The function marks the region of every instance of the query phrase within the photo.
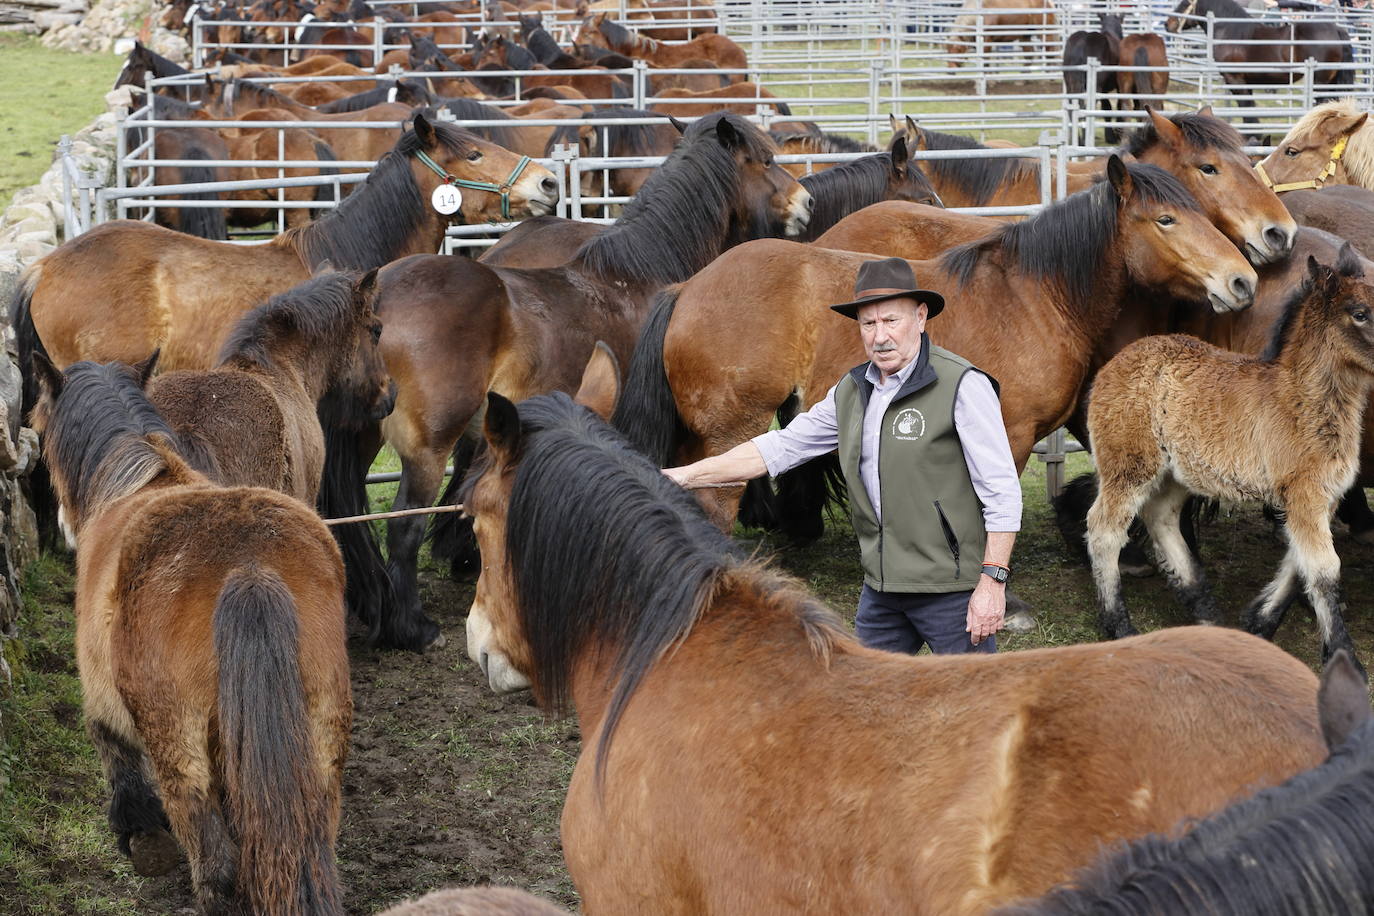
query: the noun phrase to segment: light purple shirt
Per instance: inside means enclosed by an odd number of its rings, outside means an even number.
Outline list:
[[[1019,532],[1022,509],[1022,494],[1000,409],[999,399],[987,377],[980,372],[966,372],[960,380],[954,403],[954,422],[972,483],[983,508],[985,531]],[[836,386],[832,386],[826,397],[798,416],[784,429],[771,431],[753,439],[772,477],[838,448],[838,429],[835,401]],[[859,465],[860,477],[877,516],[881,521],[881,495],[878,480],[878,444],[882,429],[881,418],[920,360],[919,356],[882,383],[877,368],[870,364],[865,377],[874,387],[865,412]]]

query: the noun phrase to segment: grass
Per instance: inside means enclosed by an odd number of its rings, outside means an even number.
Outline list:
[[[61,135],[74,133],[105,111],[104,94],[111,88],[124,60],[112,54],[80,54],[48,49],[31,36],[0,33],[0,150],[0,211],[7,207],[15,192],[37,182],[51,163],[56,142]]]

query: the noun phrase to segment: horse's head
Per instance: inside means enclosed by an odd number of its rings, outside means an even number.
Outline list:
[[[1131,134],[1124,147],[1139,161],[1158,165],[1179,179],[1214,223],[1257,267],[1284,259],[1292,249],[1298,226],[1273,190],[1269,190],[1243,151],[1243,140],[1236,130],[1211,114],[1210,106],[1198,112],[1167,117],[1147,106],[1150,123]]]
[[[480,55],[476,59],[476,69],[484,68],[498,70],[504,70],[509,69],[508,63],[507,44],[505,36],[498,34],[484,45]]]
[[[1174,15],[1167,17],[1165,24],[1166,31],[1176,33],[1188,28],[1201,28],[1202,24],[1199,20],[1182,18],[1196,16],[1199,0],[1182,0],[1173,11]]]
[[[1342,351],[1347,361],[1374,375],[1374,287],[1369,284],[1374,277],[1366,277],[1365,260],[1346,242],[1341,246],[1335,266],[1321,265],[1312,256],[1308,258],[1308,275],[1305,287],[1307,301],[1302,307],[1315,309],[1317,319],[1321,325],[1334,330],[1332,345]]]
[[[538,163],[477,137],[468,131],[440,123],[432,123],[422,114],[416,116],[413,123],[414,140],[410,141],[412,168],[422,199],[428,200],[440,185],[453,184],[459,193],[461,221],[468,224],[503,221],[552,213],[558,201],[558,184],[554,175]]]
[[[1183,300],[1208,300],[1216,312],[1242,310],[1252,305],[1258,282],[1257,274],[1233,243],[1215,227],[1187,189],[1167,171],[1143,163],[1128,167],[1115,154],[1108,160],[1107,177],[1116,200],[1118,235],[1121,255],[1135,282]]]
[[[1319,189],[1329,183],[1360,183],[1351,180],[1347,164],[1356,159],[1368,161],[1369,138],[1374,132],[1365,130],[1369,112],[1360,110],[1352,101],[1338,101],[1319,106],[1300,119],[1273,151],[1254,168],[1258,176],[1277,192],[1310,188]]]
[[[375,268],[353,283],[351,318],[348,331],[340,348],[334,374],[334,393],[352,405],[357,413],[373,421],[380,421],[390,414],[396,399],[396,387],[387,370],[380,347],[383,324],[374,310],[377,268]]]
[[[152,60],[146,47],[136,40],[134,47],[127,54],[126,61],[117,78],[113,88],[118,88],[125,85],[144,86],[146,82],[146,75],[149,71],[154,69]]]
[[[480,666],[494,692],[507,693],[529,687],[537,675],[534,656],[519,610],[507,549],[507,515],[526,436],[515,404],[491,391],[484,423],[486,450],[473,467],[460,492],[465,513],[473,520],[473,529],[482,558],[480,574],[466,624],[468,656]],[[606,345],[598,343],[588,364],[575,400],[605,418],[612,412],[619,388],[619,370]]]
[[[809,222],[814,205],[811,195],[790,173],[775,161],[776,147],[771,138],[738,116],[723,114],[715,122],[715,136],[720,144],[734,159],[739,178],[739,192],[733,204],[732,223],[737,232],[745,232],[744,239],[777,236],[795,237],[802,234]]]
[[[885,199],[904,201],[943,207],[943,202],[918,163],[912,159],[906,136],[896,136],[889,146],[891,165]]]
[[[573,37],[573,45],[584,45],[609,51],[614,49],[604,34],[601,27],[606,18],[606,12],[594,13],[584,12],[579,21],[578,27]]]

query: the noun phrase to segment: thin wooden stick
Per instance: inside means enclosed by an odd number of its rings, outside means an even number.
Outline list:
[[[378,513],[323,520],[326,525],[330,526],[410,516],[438,514],[464,511],[464,506],[461,504],[430,507],[422,507]]]

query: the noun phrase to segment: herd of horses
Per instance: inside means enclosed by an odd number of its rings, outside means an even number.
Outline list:
[[[1237,130],[1208,111],[1148,115],[1111,156],[1073,165],[1069,196],[1021,222],[971,216],[945,206],[1022,204],[1041,181],[1037,159],[914,159],[916,152],[979,146],[896,118],[887,148],[799,178],[778,164],[779,140],[728,109],[667,126],[668,153],[611,226],[553,218],[559,186],[504,122],[481,134],[444,123],[433,107],[481,103],[471,95],[411,107],[388,87],[377,119],[405,122],[378,159],[375,169],[335,208],[259,246],[241,247],[138,221],[109,221],[68,242],[27,270],[12,307],[30,418],[44,445],[32,496],[77,552],[77,653],[88,727],[111,787],[110,826],[138,874],[165,874],[185,855],[202,912],[343,913],[334,853],[351,716],[345,620],[351,610],[375,644],[420,652],[445,638],[419,602],[423,516],[389,518],[385,556],[368,525],[324,523],[366,512],[365,474],[384,442],[401,456],[395,509],[429,508],[455,465],[440,502],[464,506],[430,528],[434,555],[478,568],[466,648],[496,692],[528,688],[547,711],[577,715],[584,747],[563,808],[562,845],[570,873],[588,912],[900,911],[964,913],[1365,912],[1374,904],[1374,828],[1352,814],[1374,792],[1369,695],[1344,619],[1331,514],[1374,531],[1361,484],[1374,481],[1367,403],[1374,385],[1374,193],[1374,130],[1351,102],[1319,106],[1255,170]],[[727,534],[742,513],[798,541],[817,537],[838,479],[824,458],[769,483],[686,494],[659,469],[725,451],[815,403],[864,354],[851,325],[824,307],[848,297],[860,263],[898,255],[950,305],[928,333],[1000,380],[1003,415],[1018,469],[1044,435],[1066,424],[1095,455],[1101,479],[1076,486],[1060,508],[1093,567],[1105,642],[992,656],[909,658],[866,649],[803,584],[748,554]],[[1181,524],[1192,496],[1266,502],[1281,512],[1288,553],[1237,629],[1183,626],[1134,636],[1122,597],[1117,558],[1139,513],[1177,598],[1208,625],[1222,617]],[[243,77],[199,83],[183,110],[213,115],[314,108]],[[1326,669],[1322,678],[1268,641],[1300,592],[1319,617]],[[448,225],[523,220],[479,259],[436,255]],[[501,45],[534,53],[540,30],[525,11]],[[445,185],[463,188],[459,210],[445,215],[429,202]],[[589,10],[583,21],[612,42],[617,33]],[[130,66],[162,66],[139,48]]]

